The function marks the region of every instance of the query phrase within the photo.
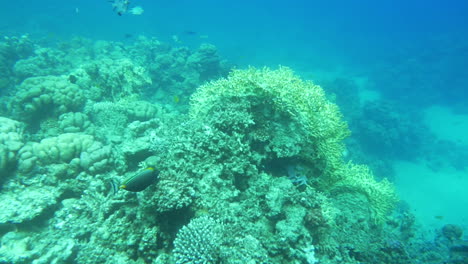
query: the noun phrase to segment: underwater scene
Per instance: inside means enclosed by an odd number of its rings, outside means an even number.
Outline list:
[[[0,264],[124,264],[382,264],[468,264],[468,2],[459,0],[363,1],[311,0],[200,1],[116,0],[17,0],[1,2],[0,24]]]

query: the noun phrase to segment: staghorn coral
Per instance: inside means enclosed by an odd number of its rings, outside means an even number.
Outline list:
[[[181,228],[177,234],[176,238],[174,241],[174,256],[176,264],[203,264],[218,263],[219,255],[219,250],[222,234],[220,229],[223,227],[210,217],[203,216],[191,220],[189,224]]]

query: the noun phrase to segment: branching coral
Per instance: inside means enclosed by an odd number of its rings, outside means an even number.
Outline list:
[[[227,79],[221,79],[202,86],[192,97],[191,117],[202,118],[208,115],[220,101],[226,98],[249,98],[260,101],[255,108],[251,109],[253,113],[259,115],[253,111],[264,111],[258,105],[273,104],[271,116],[282,114],[291,117],[305,129],[308,140],[314,144],[315,153],[309,153],[311,159],[320,159],[324,161],[323,166],[332,169],[340,164],[343,148],[341,141],[349,135],[346,123],[341,120],[341,115],[336,105],[326,100],[324,92],[319,86],[312,83],[303,81],[288,68],[282,67],[275,71],[265,68],[261,70],[250,68],[246,70],[234,70]]]
[[[201,86],[196,93],[192,96],[190,113],[191,117],[213,125],[219,129],[226,131],[233,131],[250,137],[248,141],[252,149],[263,154],[266,162],[278,163],[278,158],[287,158],[303,162],[308,168],[310,177],[315,177],[314,186],[319,190],[328,192],[339,186],[350,186],[354,190],[358,189],[366,193],[376,212],[376,219],[382,220],[394,202],[392,187],[387,182],[377,183],[367,170],[358,170],[356,165],[345,165],[342,156],[344,151],[343,140],[350,134],[337,106],[326,99],[325,94],[321,87],[310,82],[302,80],[286,67],[281,67],[277,70],[250,68],[246,70],[235,70],[225,79],[221,79]],[[245,112],[244,119],[235,120],[236,112]],[[235,111],[226,111],[232,114],[223,116],[218,114],[234,106]],[[284,132],[285,127],[295,127]],[[259,148],[263,143],[264,149]]]
[[[188,225],[183,227],[178,233],[174,243],[174,255],[177,264],[200,264],[217,263],[219,256],[219,249],[222,236],[220,229],[221,225],[211,218],[207,217],[201,217],[192,220]]]

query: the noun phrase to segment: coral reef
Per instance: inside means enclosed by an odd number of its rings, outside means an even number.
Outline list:
[[[16,81],[13,73],[15,64],[18,61],[26,58],[33,54],[34,50],[34,44],[27,35],[24,35],[19,37],[4,37],[0,44],[0,94],[3,94],[4,90],[6,90],[12,87]]]
[[[52,164],[67,164],[67,167],[74,170],[83,169],[92,174],[105,170],[111,163],[111,152],[109,146],[104,146],[99,142],[94,140],[93,136],[83,134],[65,133],[57,137],[45,138],[38,143],[34,142],[29,142],[18,152],[18,170],[22,173],[29,173],[37,166],[46,166]]]
[[[350,133],[337,106],[327,99],[321,87],[309,81],[303,81],[288,68],[234,70],[224,79],[227,68],[212,45],[205,44],[195,51],[182,47],[172,47],[153,38],[139,37],[133,45],[103,41],[93,42],[78,37],[52,48],[26,44],[24,54],[18,41],[0,44],[0,56],[12,57],[3,66],[9,69],[7,104],[0,119],[0,197],[4,205],[0,213],[0,263],[128,263],[133,264],[154,263],[414,263],[418,260],[431,260],[425,263],[440,263],[442,253],[464,246],[456,228],[447,227],[437,242],[415,243],[414,220],[408,211],[395,211],[396,198],[391,184],[387,180],[376,181],[368,167],[345,160],[343,141]],[[141,192],[129,192],[117,189],[118,183],[149,167],[155,168],[159,173],[156,181]],[[429,255],[428,243],[440,249],[441,255]],[[183,98],[174,100],[174,94]]]
[[[115,60],[106,58],[105,59],[97,60],[85,65],[72,74],[72,75],[77,77],[77,83],[82,86],[90,89],[90,97],[96,100],[102,100],[117,101],[125,97],[139,95],[144,87],[151,85],[152,81],[147,75],[146,71],[143,67],[136,65],[129,59],[119,59]]]
[[[43,76],[39,77],[32,77],[23,81],[17,88],[11,102],[11,110],[15,116],[22,120],[32,121],[34,119],[42,119],[51,115],[55,117],[67,112],[80,109],[83,105],[85,101],[82,89],[78,85],[71,83],[64,77],[52,76]]]
[[[34,54],[27,58],[20,60],[16,62],[13,68],[13,73],[17,81],[22,81],[28,78],[33,77],[53,75],[58,75],[71,68],[71,66],[65,60],[65,53],[59,50],[48,48],[38,48],[34,50]]]
[[[219,224],[209,217],[201,217],[191,220],[189,224],[181,228],[174,241],[174,256],[176,263],[185,264],[191,264],[216,263],[219,259],[219,248],[222,235]]]
[[[353,123],[356,133],[354,134],[366,152],[370,153],[380,158],[391,159],[397,158],[410,160],[416,158],[420,154],[423,147],[423,143],[428,136],[427,130],[420,120],[423,120],[409,109],[404,109],[400,106],[388,101],[377,101],[366,103],[363,107],[361,116]]]
[[[23,133],[24,125],[17,121],[4,117],[0,117],[0,172],[4,176],[7,172],[7,169],[16,161],[16,157],[17,153],[24,143]],[[0,181],[3,181],[1,177]]]
[[[344,164],[342,156],[344,149],[342,141],[349,135],[346,125],[341,119],[341,115],[335,105],[327,101],[323,90],[318,86],[310,82],[304,82],[294,75],[289,69],[283,67],[276,71],[267,69],[257,70],[253,68],[233,71],[228,78],[204,85],[193,95],[191,113],[192,117],[206,120],[205,122],[215,122],[214,126],[227,125],[228,129],[243,135],[253,135],[247,140],[258,148],[265,148],[258,153],[264,156],[264,164],[275,163],[278,158],[293,160],[306,163],[312,173],[319,176],[311,180],[323,192],[344,185],[357,187],[367,194],[377,213],[375,218],[383,220],[395,201],[393,192],[388,182],[377,183],[367,170],[353,170],[348,166]],[[244,112],[245,117],[232,115],[228,118],[218,115],[226,108],[244,103],[236,112]],[[216,127],[226,131],[227,127]],[[233,113],[232,108],[225,112]],[[246,141],[245,136],[238,140]],[[214,118],[216,122],[204,117]],[[263,134],[263,138],[255,137]]]

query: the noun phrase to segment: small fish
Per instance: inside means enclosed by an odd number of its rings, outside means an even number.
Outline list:
[[[129,12],[134,15],[141,15],[144,11],[144,10],[141,6],[138,6],[131,8]]]
[[[110,0],[108,1],[112,3],[113,11],[117,12],[118,15],[121,16],[126,13],[127,13],[130,3],[130,1],[128,0]]]
[[[156,169],[152,167],[149,167],[129,177],[123,181],[119,188],[120,189],[122,189],[133,192],[138,192],[142,191],[148,187],[156,181],[159,173]]]
[[[176,104],[180,102],[180,97],[178,95],[174,95],[173,98],[174,103],[176,103]]]
[[[70,83],[75,84],[77,82],[78,78],[76,76],[71,74],[72,75],[69,75],[68,79]]]
[[[197,35],[197,32],[191,30],[187,30],[183,32],[185,33],[183,34],[188,35]]]
[[[445,219],[444,218],[444,216],[442,215],[437,215],[433,217],[436,219],[441,220]]]

